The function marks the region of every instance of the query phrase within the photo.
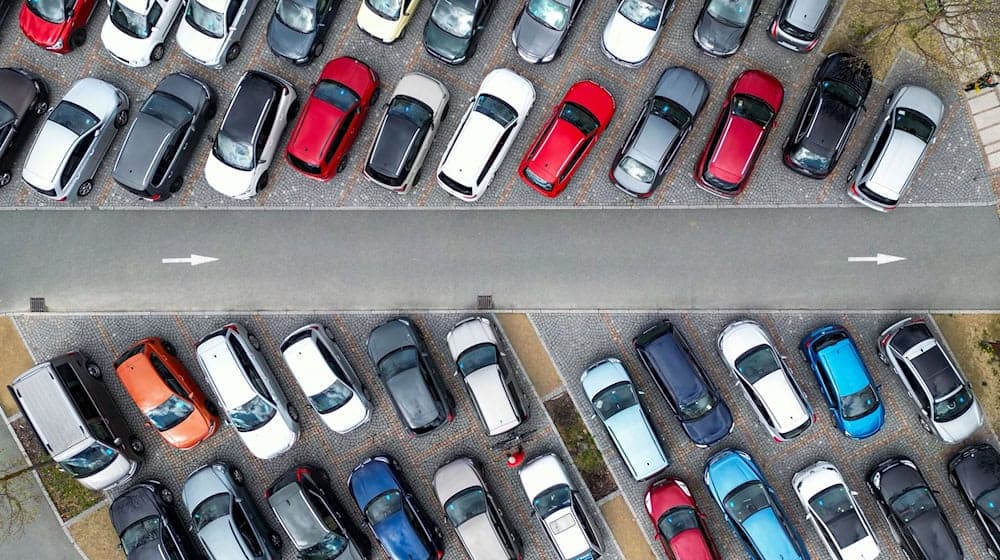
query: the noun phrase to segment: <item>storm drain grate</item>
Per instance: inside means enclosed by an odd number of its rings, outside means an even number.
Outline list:
[[[478,295],[477,298],[477,309],[482,310],[489,310],[494,309],[493,295]]]
[[[29,307],[31,313],[41,313],[47,311],[46,301],[44,297],[30,297]]]

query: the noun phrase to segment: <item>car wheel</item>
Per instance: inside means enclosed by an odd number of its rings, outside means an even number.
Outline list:
[[[114,126],[120,129],[126,125],[128,121],[129,115],[127,110],[123,109],[123,110],[119,112],[114,121]]]
[[[369,102],[369,106],[374,106],[377,102],[380,96],[381,90],[381,89],[377,87],[373,93]]]
[[[286,120],[290,122],[294,120],[298,113],[300,106],[299,100],[297,99],[291,103],[288,109]]]
[[[449,114],[450,108],[450,102],[445,104],[445,106],[443,110],[442,109],[441,121],[445,120]]]
[[[948,479],[950,484],[955,488],[959,488],[959,482],[957,478],[953,472],[949,472],[948,475]]]
[[[846,181],[847,183],[851,183],[853,180],[856,173],[856,171],[857,167],[855,166],[850,169],[848,173]]]
[[[268,177],[268,173],[264,172],[259,178],[256,186],[256,190],[258,193],[264,190],[267,186]]]
[[[878,358],[881,362],[887,366],[891,365],[890,364],[889,360],[886,354],[880,350],[877,354]]]
[[[183,185],[183,179],[181,176],[177,176],[171,183],[169,190],[170,193],[176,193],[180,191]]]
[[[103,375],[101,370],[98,365],[92,362],[87,362],[86,367],[87,372],[93,379],[101,379]]]
[[[231,466],[229,472],[231,478],[238,486],[242,486],[245,482],[245,478],[241,470],[236,467]]]
[[[290,418],[293,422],[298,423],[299,421],[299,414],[296,408],[291,404],[287,404],[287,412]]]
[[[9,171],[5,171],[0,174],[0,187],[5,186],[11,182],[12,178],[12,173]]]
[[[34,104],[33,110],[36,115],[41,115],[47,112],[49,105],[47,101],[41,100]]]
[[[225,62],[230,63],[234,61],[239,55],[241,51],[241,46],[239,42],[231,44],[227,50],[225,56]]]
[[[159,490],[159,496],[162,501],[167,504],[172,504],[174,500],[174,496],[172,491],[168,488],[162,486]]]
[[[133,435],[129,439],[129,446],[132,451],[137,455],[144,455],[145,451],[145,446],[141,439]]]
[[[328,473],[325,469],[319,468],[314,471],[314,477],[317,484],[323,488],[328,488],[330,484],[330,477]]]
[[[216,116],[217,112],[217,104],[215,100],[211,100],[208,105],[205,112],[205,117],[206,121],[211,120]]]
[[[321,41],[314,44],[310,52],[311,60],[318,58],[322,53],[324,49],[325,44]]]
[[[268,535],[268,539],[270,543],[275,550],[279,550],[282,548],[283,542],[279,535],[275,532],[271,531]]]
[[[251,334],[249,335],[248,336],[248,341],[249,343],[255,350],[260,351],[260,345],[259,341],[256,337],[255,335]]]
[[[150,54],[150,59],[153,61],[160,61],[163,57],[165,53],[165,46],[161,43],[155,46],[152,50]]]
[[[334,334],[332,330],[329,327],[323,326],[323,332],[327,338],[329,338],[331,341],[335,340]]]
[[[219,416],[219,411],[217,405],[212,401],[205,401],[205,408],[208,413],[214,416]]]
[[[74,50],[80,48],[85,42],[87,37],[87,33],[85,28],[81,28],[76,30],[70,35],[69,42],[70,49]]]
[[[91,180],[84,181],[78,188],[77,193],[78,197],[85,197],[90,194],[93,188],[93,181]]]
[[[415,175],[411,184],[411,186],[415,186],[419,184],[419,183],[421,179],[422,169],[423,168],[419,169]]]
[[[344,156],[338,164],[336,171],[338,174],[342,172],[347,168],[348,164],[348,157]]]

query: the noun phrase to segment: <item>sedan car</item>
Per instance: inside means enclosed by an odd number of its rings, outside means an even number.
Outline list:
[[[560,458],[554,454],[548,453],[539,456],[523,464],[518,471],[520,482],[531,506],[533,514],[541,523],[560,560],[597,559],[603,552],[603,547],[594,528],[594,523],[583,504],[582,499],[572,483]]]
[[[742,192],[748,182],[757,159],[775,122],[775,118],[782,105],[784,91],[780,82],[771,75],[759,70],[749,70],[742,73],[733,83],[725,99],[713,133],[703,152],[695,170],[694,177],[697,185],[712,194],[725,198],[733,198]]]
[[[201,136],[217,109],[216,95],[210,86],[197,78],[183,73],[172,73],[163,78],[142,105],[126,136],[113,168],[112,178],[129,193],[151,201],[165,200],[181,189],[185,171]]]
[[[739,50],[757,12],[760,0],[705,0],[704,4],[695,25],[693,34],[695,42],[704,52],[712,56],[721,57],[727,57],[734,54]]]
[[[83,78],[72,85],[63,98],[49,114],[26,157],[21,177],[35,192],[47,198],[61,202],[87,196],[92,191],[94,177],[118,130],[128,123],[129,99],[125,93],[110,83],[94,78]]]
[[[419,6],[421,0],[363,0],[360,5],[357,17],[357,24],[359,29],[373,38],[386,44],[390,44],[401,38],[405,33],[406,28]]]
[[[237,58],[241,51],[241,39],[260,0],[188,0],[185,15],[177,27],[176,41],[186,55],[205,66],[220,69]]]
[[[535,99],[535,90],[530,82],[509,69],[501,68],[492,71],[485,77],[475,97],[470,100],[470,104],[447,147],[437,170],[438,185],[448,193],[462,200],[471,202],[479,199],[485,191],[513,143]]]
[[[608,358],[591,365],[581,376],[581,385],[595,413],[602,423],[633,478],[638,481],[645,480],[657,474],[670,465],[660,440],[639,400],[638,393],[620,359]]]
[[[279,142],[287,123],[294,118],[298,107],[296,91],[290,82],[271,74],[251,70],[244,74],[237,85],[232,99],[218,131],[205,166],[205,176],[209,186],[224,195],[241,200],[253,197],[267,186],[269,169]]]
[[[48,88],[42,79],[30,71],[19,68],[1,68],[0,73],[0,188],[10,183],[13,177],[12,165],[26,143],[28,132],[32,130],[48,111]]]
[[[991,445],[983,443],[970,446],[965,448],[952,457],[948,464],[949,480],[953,486],[959,490],[981,530],[988,547],[988,551],[993,558],[1000,558],[1000,453]]]
[[[188,536],[182,529],[172,509],[174,498],[173,492],[159,481],[147,480],[133,486],[113,500],[109,508],[109,516],[120,543],[119,548],[128,560],[190,560],[198,557],[193,552],[193,548]]]
[[[352,471],[348,479],[348,485],[351,495],[364,517],[369,529],[379,542],[387,556],[392,560],[425,560],[440,559],[443,555],[443,539],[439,529],[430,523],[399,471],[399,466],[391,457],[377,456],[365,460]]]
[[[406,318],[397,318],[381,324],[370,332],[367,342],[367,353],[390,397],[399,419],[412,434],[419,435],[425,434],[453,420],[453,400],[444,385],[436,366],[431,358],[419,329]]]
[[[667,19],[674,6],[674,0],[620,0],[618,7],[609,20],[604,29],[601,44],[603,52],[613,61],[627,67],[638,67],[648,60],[665,25]]]
[[[798,532],[790,522],[772,486],[768,483],[759,467],[747,453],[734,449],[725,449],[712,456],[707,462],[704,473],[704,481],[728,523],[740,539],[750,557],[755,560],[809,560],[810,557]]]
[[[370,107],[376,103],[381,88],[378,74],[362,61],[349,57],[341,57],[332,60],[324,66],[319,79],[312,88],[302,112],[291,133],[286,150],[286,158],[291,166],[308,177],[320,180],[328,180],[346,168],[348,154],[367,117]]]
[[[101,36],[105,49],[117,60],[131,67],[146,67],[153,61],[160,61],[165,53],[164,42],[178,16],[182,13],[185,0],[109,0],[109,15],[102,28]]]
[[[662,181],[667,169],[687,137],[709,94],[708,84],[694,71],[681,67],[669,67],[662,73],[651,97],[646,100],[621,149],[615,157],[609,174],[612,184],[630,196],[638,198],[649,198]]]
[[[820,35],[833,5],[832,0],[781,0],[769,29],[770,36],[781,46],[797,52],[809,52],[818,44]]]
[[[480,468],[473,460],[466,457],[459,457],[438,468],[433,476],[433,489],[445,513],[445,519],[454,529],[470,560],[517,560],[521,558],[521,542],[502,510],[498,507],[492,494],[486,485]]]
[[[522,159],[518,172],[521,180],[547,198],[555,198],[567,187],[573,176],[608,125],[615,111],[615,101],[608,91],[593,81],[585,80],[571,86],[561,101],[553,108],[552,115]]]
[[[500,0],[436,0],[430,16],[424,28],[423,41],[425,49],[431,56],[445,63],[455,65],[464,63],[472,57],[476,50],[480,38],[494,7]]]
[[[810,406],[782,356],[778,353],[772,340],[758,323],[744,319],[728,325],[719,335],[717,345],[720,356],[751,403],[761,422],[777,442],[787,441],[804,433],[814,423],[814,416]]]
[[[667,478],[658,481],[652,485],[646,493],[644,501],[646,511],[655,528],[656,539],[661,543],[667,553],[667,557],[676,560],[722,560],[706,525],[704,516],[698,509],[686,484],[678,479]]]
[[[363,172],[367,179],[384,188],[400,193],[419,182],[424,162],[436,134],[448,112],[450,95],[444,84],[432,77],[421,73],[412,73],[402,76],[385,107],[385,112],[378,126],[367,157]]]
[[[277,56],[298,65],[306,65],[321,55],[324,48],[324,39],[327,29],[334,20],[342,0],[278,0],[267,29],[267,43],[271,51]]]
[[[846,560],[873,560],[880,555],[880,549],[871,526],[855,499],[856,493],[848,488],[839,470],[832,464],[824,461],[820,461],[796,473],[792,479],[792,485],[806,513],[806,518],[810,520],[823,541],[831,558]]]
[[[527,62],[534,64],[551,62],[561,52],[563,44],[575,19],[584,3],[584,0],[526,0],[515,22],[512,33],[512,41],[518,55]]]
[[[65,54],[79,48],[85,43],[87,35],[86,27],[98,0],[24,0],[19,13],[19,25],[26,38],[40,47],[58,54]]]
[[[280,559],[281,537],[269,527],[245,487],[245,479],[241,470],[224,462],[215,462],[199,468],[189,475],[182,491],[183,502],[192,521],[191,531],[195,534],[211,559],[220,560],[235,558],[245,558],[249,560],[275,560]]]
[[[867,484],[891,530],[893,536],[908,558],[915,560],[962,560],[966,558],[952,527],[919,469],[911,459],[904,457],[893,457],[883,461],[870,471],[867,477]]]

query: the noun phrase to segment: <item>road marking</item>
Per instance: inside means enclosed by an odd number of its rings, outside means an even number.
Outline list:
[[[218,258],[198,255],[192,253],[190,257],[168,258],[162,258],[160,263],[167,264],[190,264],[191,266],[195,266],[219,260]]]
[[[848,257],[848,262],[872,262],[876,263],[876,266],[906,260],[906,257],[901,257],[879,253],[875,256],[867,257]]]

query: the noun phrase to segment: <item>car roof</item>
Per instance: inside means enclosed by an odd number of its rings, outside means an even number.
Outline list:
[[[455,140],[442,166],[441,170],[445,175],[463,185],[470,186],[475,186],[479,184],[479,178],[500,138],[506,129],[489,117],[474,110],[470,110],[461,130]]]
[[[130,186],[142,189],[146,188],[152,180],[152,176],[167,144],[179,131],[166,123],[150,115],[139,112],[129,131],[118,158],[115,163],[113,177],[118,181]]]
[[[330,532],[319,518],[304,494],[304,491],[298,483],[292,482],[282,487],[270,495],[268,502],[282,526],[297,549],[307,548],[323,540]]]
[[[793,25],[798,28],[808,32],[813,32],[817,30],[829,5],[829,0],[792,0],[790,5],[786,13],[786,20]]]
[[[795,530],[781,520],[773,507],[769,507],[758,511],[743,521],[742,526],[755,544],[763,558],[779,558],[787,560],[802,558],[796,545],[796,535],[790,533]]]
[[[150,358],[144,351],[130,357],[116,368],[116,373],[125,388],[141,411],[157,406],[173,395],[174,391],[167,386],[154,368]],[[161,361],[166,368],[166,362]]]
[[[90,439],[79,418],[75,413],[76,409],[58,378],[55,367],[71,367],[64,363],[44,362],[33,367],[16,378],[11,386],[22,403],[22,409],[49,453],[56,456]],[[71,413],[76,418],[68,417]]]
[[[205,372],[211,379],[213,385],[218,391],[218,396],[226,408],[231,408],[244,404],[258,394],[248,381],[242,368],[230,347],[230,343],[224,334],[220,334],[205,341],[198,345],[197,350],[198,357],[205,368]]]
[[[908,179],[919,163],[927,144],[915,136],[901,130],[893,129],[890,134],[890,138],[883,150],[873,172],[866,182],[867,186],[878,195],[894,200],[899,200]],[[879,158],[879,153],[874,156]]]
[[[284,359],[294,377],[307,396],[315,395],[325,389],[339,377],[336,372],[332,371],[329,365],[319,349],[319,343],[314,337],[310,336],[301,339],[288,346],[282,353]]]
[[[474,397],[489,431],[493,433],[498,433],[506,427],[516,425],[519,421],[518,415],[510,401],[500,368],[496,365],[491,365],[482,368],[466,376],[465,381]]]
[[[558,112],[543,132],[543,136],[537,145],[535,151],[529,155],[527,167],[544,179],[550,182],[555,182],[559,181],[572,156],[579,147],[587,138],[582,132],[573,125],[558,116]],[[560,111],[565,104],[561,102],[558,111]]]
[[[646,359],[655,370],[655,374],[677,401],[684,402],[703,393],[707,390],[707,385],[700,372],[691,362],[695,357],[688,354],[678,342],[676,331],[672,330],[660,335],[643,346],[643,351]]]
[[[830,375],[831,380],[840,396],[854,393],[870,385],[869,374],[865,365],[854,343],[848,338],[844,338],[831,345],[823,348],[816,353],[819,360]]]
[[[264,117],[265,108],[271,103],[277,102],[278,86],[270,80],[257,73],[248,73],[240,83],[233,98],[229,109],[220,128],[220,132],[224,132],[234,138],[249,141],[253,139],[259,124]]]

